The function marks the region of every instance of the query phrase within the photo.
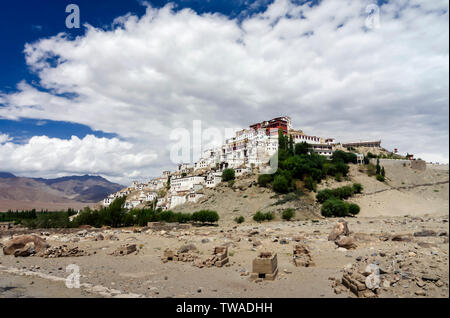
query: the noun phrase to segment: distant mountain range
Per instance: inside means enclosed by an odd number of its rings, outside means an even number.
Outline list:
[[[89,175],[79,176],[70,176],[51,179],[38,178],[18,177],[8,172],[0,172],[0,211],[23,209],[33,209],[31,208],[53,210],[57,209],[80,208],[100,201],[111,193],[117,192],[125,187],[121,185],[111,182],[100,176],[93,176]]]

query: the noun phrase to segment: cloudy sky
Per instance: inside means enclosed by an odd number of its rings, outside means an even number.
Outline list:
[[[159,175],[163,169],[174,169],[176,164],[169,159],[170,150],[177,141],[170,138],[176,131],[192,131],[193,120],[199,120],[203,130],[245,127],[259,121],[282,115],[291,116],[294,126],[311,135],[333,137],[342,142],[381,139],[383,147],[411,153],[430,161],[449,162],[449,0],[398,0],[394,1],[352,0],[297,1],[289,0],[226,0],[134,1],[103,1],[42,1],[37,5],[30,1],[16,1],[12,4],[2,4],[0,32],[6,42],[0,55],[0,170],[26,176],[50,177],[77,174],[98,174],[126,185],[133,179]],[[65,28],[65,6],[76,2],[80,10],[81,29]]]

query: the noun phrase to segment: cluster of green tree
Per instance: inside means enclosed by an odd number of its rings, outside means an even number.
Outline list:
[[[360,211],[360,207],[356,204],[343,201],[345,199],[347,199],[357,193],[361,193],[363,189],[363,185],[356,183],[351,186],[346,186],[338,188],[332,189],[326,189],[319,191],[316,197],[317,201],[322,204],[321,210],[321,214],[326,217],[341,217],[358,214]]]
[[[355,194],[361,193],[363,189],[362,185],[358,183],[356,183],[351,186],[345,186],[333,189],[327,189],[321,190],[317,193],[316,198],[319,203],[323,203],[329,199],[333,198],[338,199],[347,199],[354,195]]]
[[[160,209],[135,209],[128,211],[122,207],[126,199],[124,197],[115,199],[109,206],[100,210],[92,210],[88,208],[82,211],[79,215],[75,217],[71,223],[72,226],[76,227],[87,224],[96,227],[107,226],[116,227],[137,225],[138,226],[146,226],[148,222],[171,222],[186,223],[190,222],[211,223],[217,222],[219,218],[217,211],[203,210],[192,213],[176,213],[172,211],[163,211]]]
[[[274,219],[274,217],[273,213],[269,212],[265,213],[258,211],[258,213],[257,211],[253,217],[253,220],[258,222],[267,221],[265,220],[270,221]]]
[[[267,187],[271,185],[272,189],[278,193],[288,193],[296,190],[296,181],[299,180],[303,181],[304,187],[312,191],[316,191],[318,183],[328,176],[334,176],[343,177],[347,176],[349,169],[348,163],[357,163],[357,158],[355,154],[342,151],[335,151],[330,161],[323,156],[317,154],[310,150],[310,146],[306,142],[294,144],[292,136],[284,136],[281,130],[278,137],[279,144],[278,153],[278,168],[275,174],[262,174],[258,176],[258,184],[262,187]]]
[[[36,208],[31,210],[13,211],[4,212],[0,213],[0,222],[12,222],[31,228],[55,228],[59,227],[64,228],[69,226],[69,217],[77,213],[73,209],[69,209],[66,211],[50,211],[46,210],[36,211]]]
[[[343,217],[351,215],[357,215],[360,211],[360,207],[355,204],[346,202],[342,200],[335,198],[331,198],[324,202],[321,209],[321,214],[326,217]]]

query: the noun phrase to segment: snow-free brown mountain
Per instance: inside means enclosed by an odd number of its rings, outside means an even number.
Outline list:
[[[119,191],[123,186],[109,181],[101,176],[83,175],[85,176],[70,176],[51,179],[37,178],[19,177],[7,172],[0,172],[0,211],[23,209],[42,209],[55,210],[71,208],[81,208],[95,203],[101,200],[109,194]]]

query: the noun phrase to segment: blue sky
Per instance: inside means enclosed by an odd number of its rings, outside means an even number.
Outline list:
[[[109,0],[87,1],[18,1],[0,3],[0,33],[3,42],[0,52],[0,163],[1,169],[20,175],[55,177],[72,174],[99,174],[124,184],[135,178],[158,175],[163,169],[174,169],[176,163],[170,161],[171,135],[180,129],[191,132],[194,120],[201,120],[203,129],[243,128],[254,122],[282,115],[291,116],[295,127],[310,135],[333,137],[342,142],[381,139],[384,147],[414,154],[430,161],[448,162],[448,116],[449,86],[448,0],[377,1],[377,13],[370,12],[373,0],[338,1],[268,0],[178,0],[173,7],[166,1],[119,1]],[[82,27],[78,30],[65,28],[66,6],[69,2],[79,5]],[[379,18],[377,27],[367,24],[375,15]]]
[[[84,0],[75,1],[71,0],[42,0],[38,1],[24,0],[2,2],[0,13],[0,36],[4,39],[0,56],[0,92],[15,92],[17,83],[23,80],[36,84],[39,88],[38,79],[26,64],[23,51],[25,43],[29,43],[64,32],[73,37],[84,35],[84,28],[66,29],[65,20],[68,14],[64,11],[68,4],[75,3],[80,7],[81,19],[81,24],[88,23],[96,27],[109,28],[112,22],[116,17],[130,13],[137,16],[145,15],[145,7],[137,0],[98,0],[94,1]],[[0,119],[0,132],[5,133],[14,138],[12,142],[21,143],[36,135],[44,135],[67,139],[74,135],[81,138],[88,134],[109,137],[117,135],[92,130],[87,126],[75,123],[24,119],[14,120]],[[200,13],[209,12],[217,12],[232,17],[237,17],[244,11],[249,10],[245,0],[215,0],[211,1],[193,0],[184,0],[172,1],[157,0],[148,2],[153,6],[159,8],[170,2],[177,4],[177,9],[190,8]],[[252,13],[262,10],[273,0],[266,0],[251,10]],[[252,4],[257,1],[247,1]]]

